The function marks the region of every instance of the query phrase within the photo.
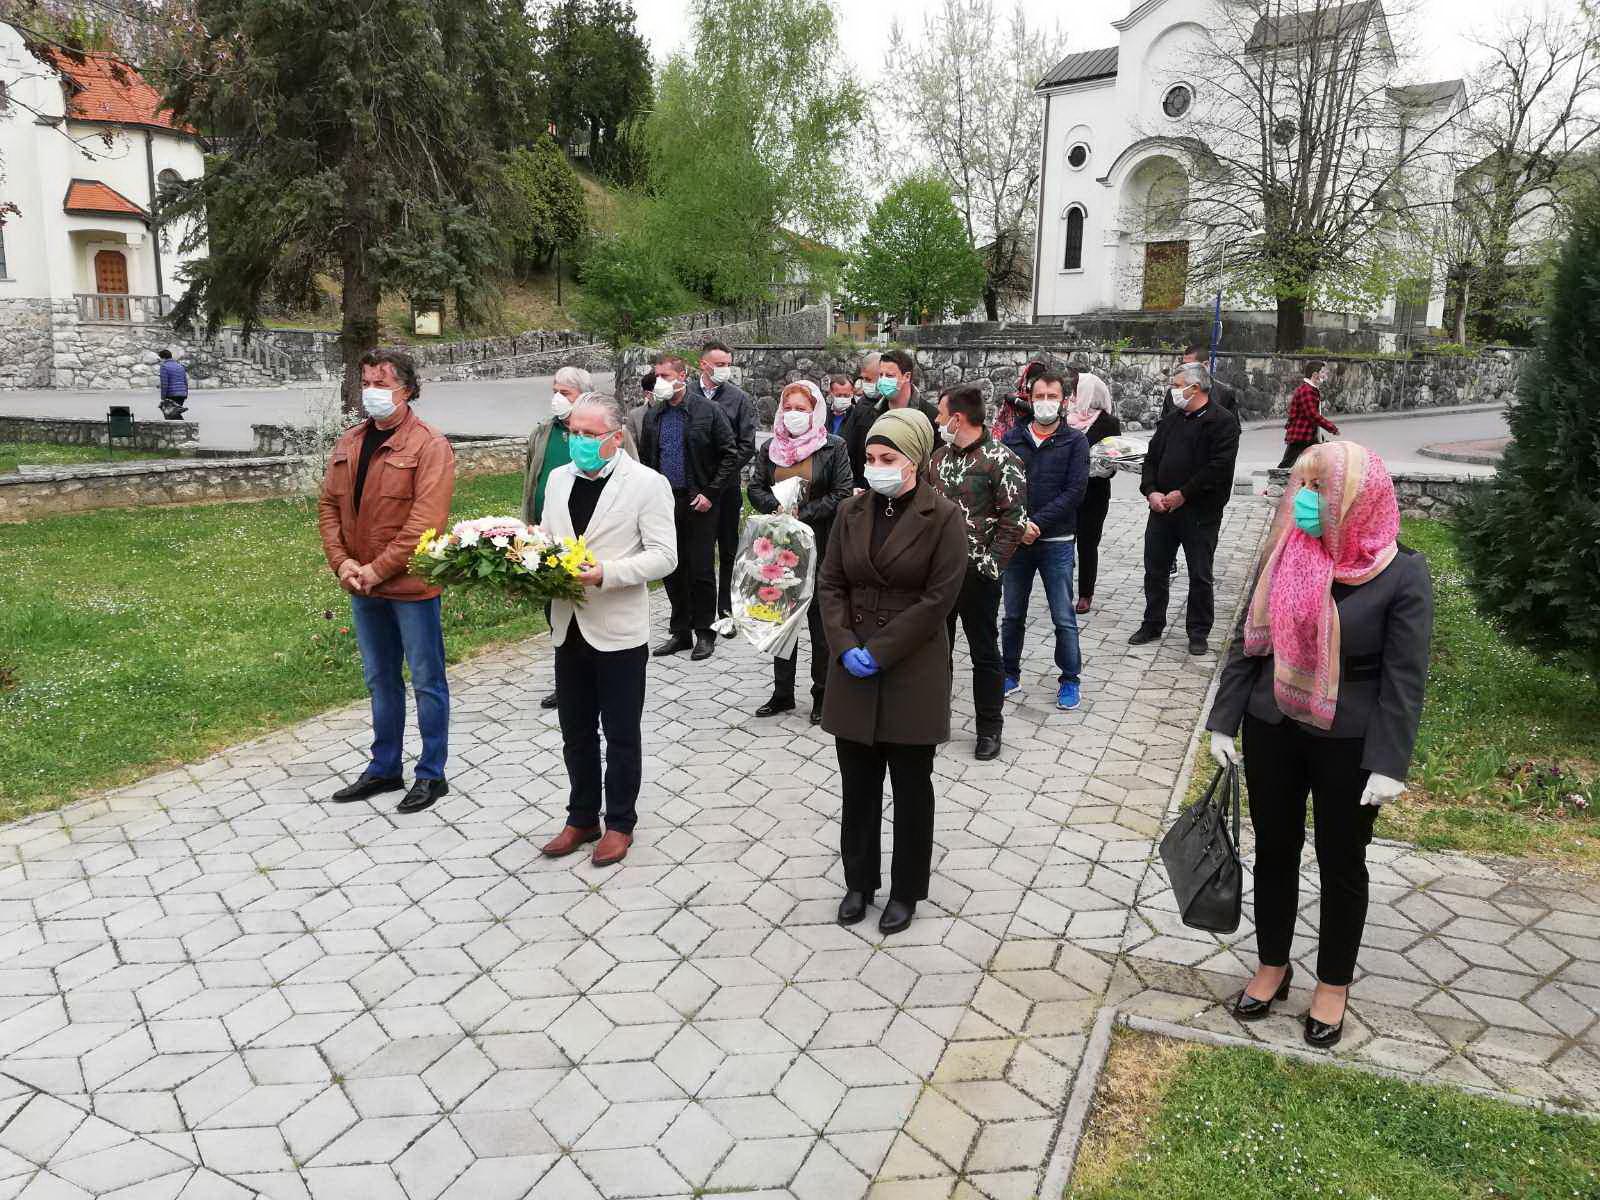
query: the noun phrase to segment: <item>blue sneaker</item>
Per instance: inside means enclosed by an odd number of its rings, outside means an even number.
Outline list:
[[[1060,710],[1070,711],[1080,707],[1080,684],[1071,682],[1061,684],[1058,693],[1057,705]]]
[[[1003,692],[1004,698],[1008,699],[1020,695],[1022,691],[1021,685],[1018,678],[1007,675],[1004,679]]]

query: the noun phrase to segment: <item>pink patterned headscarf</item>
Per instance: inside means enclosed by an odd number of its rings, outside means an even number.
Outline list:
[[[1392,481],[1379,455],[1351,441],[1334,441],[1313,447],[1301,456],[1291,473],[1273,527],[1265,560],[1256,580],[1244,629],[1245,654],[1274,656],[1274,696],[1283,714],[1325,731],[1333,726],[1340,683],[1340,626],[1331,586],[1336,582],[1359,586],[1383,572],[1397,554],[1399,515]],[[1311,538],[1293,520],[1294,495],[1304,486],[1315,486],[1322,498],[1322,534]]]
[[[1112,407],[1112,397],[1108,386],[1102,378],[1087,371],[1080,371],[1073,398],[1067,406],[1066,419],[1069,425],[1080,432],[1086,432],[1094,423],[1100,412],[1110,412]]]
[[[778,410],[774,415],[773,435],[767,446],[769,458],[779,467],[791,467],[807,458],[826,442],[828,435],[826,428],[827,410],[821,391],[815,383],[809,380],[798,380],[785,385],[780,393]],[[798,436],[789,433],[783,419],[782,400],[790,392],[797,389],[806,391],[812,401],[810,429]]]

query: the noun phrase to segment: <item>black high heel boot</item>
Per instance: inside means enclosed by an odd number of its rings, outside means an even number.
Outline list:
[[[1251,996],[1243,989],[1233,1005],[1233,1016],[1242,1021],[1253,1021],[1260,1020],[1270,1015],[1274,1002],[1286,999],[1289,993],[1294,973],[1293,965],[1290,964],[1278,989],[1272,998],[1263,1000]]]

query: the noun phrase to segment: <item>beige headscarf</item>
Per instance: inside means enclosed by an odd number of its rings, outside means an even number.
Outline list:
[[[902,454],[916,463],[919,472],[928,464],[933,448],[933,434],[929,421],[921,412],[908,409],[889,409],[877,418],[869,430],[867,440],[868,445],[876,438],[883,438]]]

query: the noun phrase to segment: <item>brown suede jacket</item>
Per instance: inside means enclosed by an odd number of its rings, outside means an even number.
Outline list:
[[[370,422],[363,421],[343,433],[333,448],[319,500],[319,526],[326,557],[335,574],[347,559],[372,567],[379,580],[368,595],[397,600],[427,600],[439,595],[441,590],[408,573],[409,562],[424,530],[445,528],[453,494],[455,467],[454,452],[445,436],[416,417],[409,407],[392,437],[374,453],[364,483],[359,514],[355,507],[353,490],[363,437]]]

